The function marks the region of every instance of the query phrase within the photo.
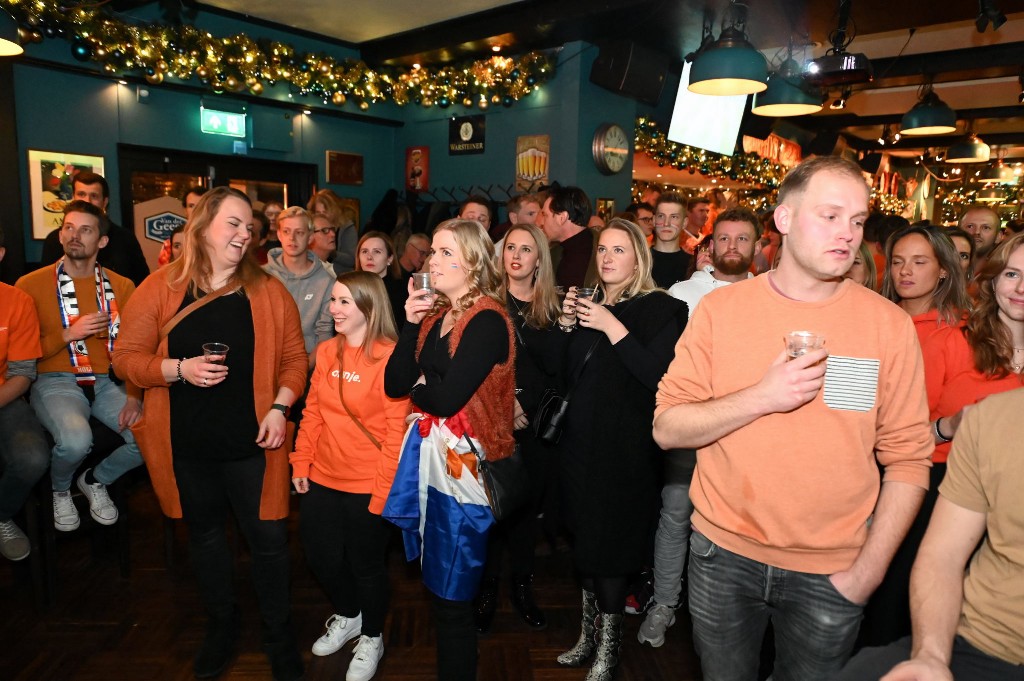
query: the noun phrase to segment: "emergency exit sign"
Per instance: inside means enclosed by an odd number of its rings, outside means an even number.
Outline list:
[[[222,135],[236,137],[246,137],[246,114],[221,111],[201,107],[201,132],[208,134]]]

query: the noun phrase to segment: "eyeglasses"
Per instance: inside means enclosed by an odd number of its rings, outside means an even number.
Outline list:
[[[336,234],[338,230],[336,227],[323,227],[325,228],[312,229],[313,233],[319,233],[325,235],[332,234]]]
[[[416,247],[413,243],[410,242],[406,245],[411,248],[422,257],[425,258],[430,254],[429,250],[423,250]]]
[[[640,217],[636,219],[639,221],[637,222],[639,222],[647,224],[653,224],[655,218],[651,217]]]

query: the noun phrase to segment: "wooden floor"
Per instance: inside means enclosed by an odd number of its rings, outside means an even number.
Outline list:
[[[114,533],[91,522],[86,509],[80,530],[56,538],[59,563],[56,605],[45,609],[34,602],[28,560],[15,564],[0,558],[0,681],[183,681],[192,679],[191,660],[203,632],[204,617],[187,563],[184,529],[177,523],[172,570],[165,564],[163,522],[148,483],[141,482],[128,491],[131,554],[129,579],[121,578],[114,554]],[[554,661],[557,654],[573,643],[578,633],[579,593],[572,576],[568,554],[558,553],[537,559],[536,598],[547,614],[550,627],[538,633],[527,629],[510,607],[505,589],[491,634],[479,638],[480,681],[582,681],[587,670],[562,668]],[[384,633],[385,654],[375,679],[418,681],[435,678],[434,633],[430,618],[428,594],[420,583],[417,564],[406,564],[398,541],[391,543],[393,598]],[[699,677],[687,619],[682,613],[670,631],[662,648],[641,647],[635,636],[642,617],[627,616],[618,681],[689,680]],[[314,657],[308,650],[332,612],[304,563],[292,515],[293,619],[307,665],[307,680],[343,680],[353,645],[327,658]],[[239,552],[238,588],[244,623],[239,655],[222,680],[270,680],[269,666],[259,647],[259,622],[244,552]]]

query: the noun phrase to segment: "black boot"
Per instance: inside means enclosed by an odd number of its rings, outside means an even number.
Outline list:
[[[269,660],[274,681],[300,681],[304,675],[304,665],[303,660],[298,650],[294,636],[291,631],[290,625],[265,629],[264,648]]]
[[[547,628],[547,623],[544,613],[536,604],[533,599],[532,588],[532,574],[513,579],[511,600],[514,607],[524,622],[532,629],[541,630]]]
[[[211,614],[208,618],[205,635],[200,648],[194,660],[194,676],[199,679],[207,679],[216,677],[222,674],[230,663],[234,653],[239,631],[239,614],[237,608],[228,612],[217,615]]]
[[[480,588],[474,603],[475,613],[475,626],[478,633],[485,634],[490,630],[497,606],[498,582],[497,577],[485,577],[481,582]]]

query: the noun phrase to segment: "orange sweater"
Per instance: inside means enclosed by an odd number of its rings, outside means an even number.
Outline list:
[[[953,416],[965,406],[975,404],[990,395],[1023,387],[1022,376],[1012,373],[1003,378],[992,378],[981,373],[975,368],[973,354],[961,328],[944,327],[941,331],[932,334],[922,345],[928,401],[931,421]],[[936,463],[946,462],[951,448],[951,442],[935,445],[932,460]],[[949,427],[943,422],[944,432],[948,432]]]
[[[340,491],[371,495],[369,512],[381,514],[393,480],[411,406],[408,398],[390,399],[384,393],[384,371],[394,346],[394,342],[376,342],[370,354],[378,359],[372,361],[358,348],[346,347],[344,351],[344,403],[383,447],[379,451],[350,416],[341,402],[339,391],[340,376],[336,345],[344,338],[339,337],[334,341],[318,345],[315,368],[294,451],[290,456],[294,478],[307,477],[318,484]]]
[[[659,386],[656,417],[674,405],[719,399],[757,383],[784,348],[785,333],[806,328],[824,334],[830,356],[824,389],[810,402],[793,411],[764,416],[698,451],[698,464],[690,489],[694,527],[725,549],[772,566],[825,575],[851,567],[863,544],[880,489],[875,457],[885,468],[885,479],[927,488],[931,443],[920,349],[911,321],[901,309],[862,286],[846,280],[830,298],[815,303],[790,300],[773,290],[766,275],[711,291],[696,308],[676,348],[676,356]]]
[[[155,271],[140,286],[124,311],[121,331],[115,349],[113,360],[119,374],[146,389],[142,417],[132,428],[149,473],[162,510],[167,517],[180,518],[182,513],[173,466],[170,435],[170,405],[168,387],[161,368],[162,361],[167,358],[167,338],[160,339],[160,330],[178,312],[185,295],[185,287],[174,289],[167,283],[169,266]],[[257,422],[261,422],[270,409],[280,387],[289,388],[296,396],[304,392],[308,362],[296,304],[286,288],[276,279],[267,274],[263,284],[245,292],[251,304],[255,336],[253,384]],[[261,495],[260,519],[280,519],[288,516],[290,485],[286,444],[275,450],[266,450],[266,468]]]

